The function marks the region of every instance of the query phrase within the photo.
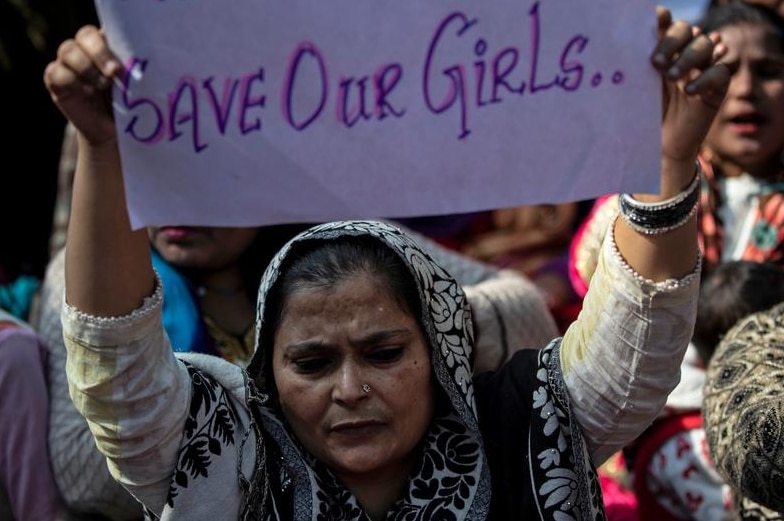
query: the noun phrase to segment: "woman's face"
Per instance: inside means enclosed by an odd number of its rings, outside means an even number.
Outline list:
[[[726,98],[706,138],[707,147],[722,160],[734,164],[750,172],[773,163],[777,164],[784,145],[784,54],[781,49],[781,43],[767,25],[743,23],[724,27],[719,31],[728,48],[728,52],[722,61],[729,66],[732,75]]]
[[[259,232],[259,228],[231,227],[200,227],[166,226],[148,228],[148,234],[152,243],[156,249],[165,260],[178,268],[202,270],[212,270],[224,268],[237,262],[253,241]]]
[[[299,289],[288,297],[275,338],[272,367],[281,408],[294,433],[307,450],[344,480],[362,478],[407,477],[413,466],[416,447],[426,431],[433,416],[435,399],[429,349],[418,321],[392,298],[387,289],[372,277],[362,274],[350,278],[329,289]]]

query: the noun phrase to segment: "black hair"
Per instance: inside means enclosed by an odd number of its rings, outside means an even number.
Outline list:
[[[766,310],[784,300],[784,269],[780,266],[770,263],[737,260],[721,263],[703,280],[698,303],[697,316],[692,342],[697,349],[703,363],[707,365],[724,334],[740,319],[754,312]]]
[[[270,225],[261,227],[257,235],[247,249],[241,256],[239,263],[246,292],[252,302],[255,302],[258,288],[264,272],[274,256],[290,239],[309,228],[313,225],[304,223],[298,224]]]
[[[784,20],[775,9],[760,4],[748,3],[744,1],[734,1],[718,4],[714,1],[696,25],[706,34],[717,31],[728,26],[734,26],[746,23],[755,25],[760,24],[766,24],[777,37],[781,51],[784,52]]]

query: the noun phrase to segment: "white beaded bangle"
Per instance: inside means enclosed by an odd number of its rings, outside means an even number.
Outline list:
[[[628,204],[633,207],[648,211],[660,211],[669,209],[681,203],[695,190],[699,187],[702,171],[698,162],[697,167],[694,177],[690,183],[685,189],[674,196],[663,201],[653,202],[642,202],[635,199],[629,194],[622,194]]]
[[[656,235],[666,233],[682,226],[696,214],[699,203],[701,170],[698,162],[694,178],[687,188],[675,196],[666,200],[652,203],[646,203],[635,200],[628,194],[622,194],[619,198],[619,208],[621,216],[628,226],[639,233],[646,235]]]

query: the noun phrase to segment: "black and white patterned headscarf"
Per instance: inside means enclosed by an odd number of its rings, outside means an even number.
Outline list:
[[[423,454],[418,473],[410,480],[408,492],[391,509],[387,520],[431,519],[478,520],[487,517],[490,501],[490,478],[479,429],[473,391],[471,357],[473,342],[471,317],[465,295],[455,280],[429,257],[409,236],[390,224],[372,221],[349,221],[330,223],[314,227],[291,240],[271,262],[260,285],[257,311],[256,352],[247,371],[253,377],[263,374],[269,361],[270,349],[260,344],[261,339],[270,337],[265,330],[265,300],[280,275],[280,267],[295,245],[307,241],[332,241],[347,236],[372,236],[394,251],[408,267],[417,285],[422,311],[421,322],[431,348],[431,360],[435,379],[448,398],[450,411],[436,416],[423,441]],[[263,485],[273,495],[272,503],[278,505],[285,500],[273,497],[281,490],[292,496],[294,520],[330,520],[367,519],[351,493],[339,484],[332,474],[303,450],[288,428],[279,411],[263,405],[259,410],[259,419],[264,431],[274,439],[280,454],[266,456],[269,470],[279,461],[281,465],[281,476],[272,476],[280,486]],[[277,518],[276,512],[268,512],[268,518]],[[262,384],[261,395],[270,393]]]

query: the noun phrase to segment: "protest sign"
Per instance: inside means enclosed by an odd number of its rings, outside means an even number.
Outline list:
[[[114,104],[132,222],[135,227],[164,224],[241,226],[354,218],[395,217],[465,212],[534,203],[579,200],[617,191],[654,191],[658,188],[661,108],[659,79],[648,60],[655,42],[655,9],[650,0],[507,0],[479,1],[259,0],[96,0],[98,12],[112,47],[126,64],[127,73],[114,89]]]

